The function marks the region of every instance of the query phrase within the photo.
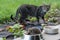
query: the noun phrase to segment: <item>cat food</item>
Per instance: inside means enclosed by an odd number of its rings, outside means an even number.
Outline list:
[[[30,28],[29,28],[26,34],[29,35],[41,34],[39,33],[42,32],[38,29],[34,27]]]

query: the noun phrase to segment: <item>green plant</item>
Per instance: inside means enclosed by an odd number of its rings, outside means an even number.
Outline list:
[[[8,30],[10,32],[11,32],[16,36],[18,36],[22,37],[23,35],[24,29],[23,31],[23,27],[22,29],[23,25],[15,24],[15,25],[10,27]]]
[[[3,40],[7,40],[4,36],[3,39]]]
[[[46,14],[44,17],[48,20],[49,18],[54,17],[60,16],[60,10],[56,9],[50,9]]]
[[[35,22],[37,20],[36,17],[32,17],[30,20],[31,22]]]
[[[51,18],[49,18],[48,21],[51,22],[56,23],[57,21],[57,19],[53,17]]]
[[[0,19],[0,23],[4,24],[5,23],[12,21],[11,20],[9,16],[4,16],[4,17]]]

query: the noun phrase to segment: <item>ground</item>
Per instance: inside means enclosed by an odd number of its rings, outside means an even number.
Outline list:
[[[51,35],[45,34],[43,31],[43,36],[45,40],[56,40],[60,39],[60,25],[58,25],[59,27],[59,33],[55,35]],[[18,39],[13,39],[16,40],[23,40],[20,38],[16,38]]]
[[[59,29],[59,33],[55,35],[53,35],[43,34],[43,36],[45,39],[46,40],[56,40],[60,39],[60,27]]]

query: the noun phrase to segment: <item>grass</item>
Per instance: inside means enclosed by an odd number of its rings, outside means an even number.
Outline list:
[[[7,17],[10,17],[11,14],[14,14],[15,15],[17,9],[20,5],[25,4],[30,4],[37,5],[41,5],[43,3],[49,4],[58,3],[60,4],[60,0],[0,0],[0,22],[2,18],[3,19]]]

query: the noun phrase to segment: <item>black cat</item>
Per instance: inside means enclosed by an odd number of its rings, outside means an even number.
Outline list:
[[[39,23],[39,19],[41,17],[44,21],[44,15],[45,15],[48,10],[49,12],[50,6],[51,5],[44,5],[38,6],[25,4],[23,5],[22,5],[18,8],[16,12],[16,15],[13,19],[13,15],[11,15],[11,19],[16,21],[17,19],[18,21],[18,16],[20,13],[21,17],[20,15],[19,23],[24,24],[27,19],[25,19],[29,16],[33,17],[33,16],[37,18],[37,22]]]

